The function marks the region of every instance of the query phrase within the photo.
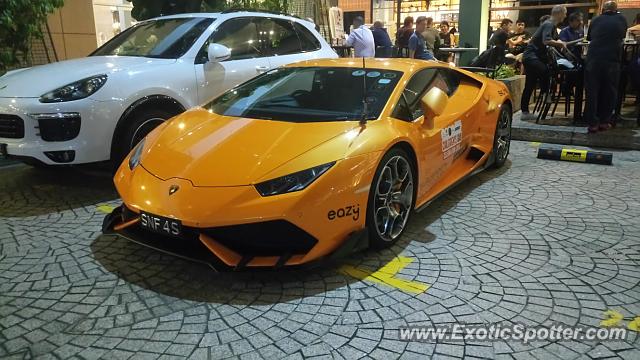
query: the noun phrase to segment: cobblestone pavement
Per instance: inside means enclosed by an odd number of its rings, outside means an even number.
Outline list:
[[[482,358],[640,358],[640,340],[635,331],[623,342],[539,341],[527,344],[506,341],[432,343],[399,341],[399,326],[446,324],[458,322],[545,325],[558,321],[569,325],[599,326],[607,309],[623,314],[625,324],[640,316],[640,152],[615,152],[614,166],[607,166],[537,160],[533,143],[515,142],[509,162],[502,170],[484,172],[459,186],[412,219],[407,233],[393,249],[380,252],[369,251],[349,257],[342,263],[306,271],[214,273],[206,267],[168,256],[116,237],[99,236],[103,213],[98,206],[118,203],[109,177],[75,172],[40,172],[25,166],[12,166],[0,170],[0,357],[21,359],[41,356],[60,358],[152,358],[189,357],[198,359],[234,357],[247,358],[305,358],[315,356],[351,359],[369,356],[373,358],[477,357]],[[338,271],[344,263],[374,271],[400,255],[413,260],[395,277],[431,285],[425,293],[414,294],[387,285],[355,279]]]

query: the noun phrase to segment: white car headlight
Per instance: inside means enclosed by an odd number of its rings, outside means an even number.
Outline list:
[[[129,165],[130,170],[132,170],[139,165],[141,157],[145,142],[145,139],[142,139],[136,146],[133,151],[129,159],[128,165]]]
[[[303,190],[335,164],[335,160],[334,162],[328,163],[284,176],[259,183],[255,185],[256,190],[263,196],[270,196]]]
[[[91,95],[97,91],[106,83],[108,76],[104,74],[102,75],[98,75],[87,78],[71,83],[42,95],[39,102],[46,103],[63,102],[77,100],[85,98]]]

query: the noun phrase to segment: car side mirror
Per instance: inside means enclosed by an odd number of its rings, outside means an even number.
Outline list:
[[[211,62],[219,62],[223,61],[227,59],[231,56],[231,50],[225,46],[217,43],[213,43],[208,45],[207,51],[208,55],[208,60]]]
[[[424,117],[423,123],[426,128],[433,129],[435,125],[434,120],[435,117],[442,115],[448,103],[448,97],[446,93],[437,87],[433,87],[422,97],[421,102],[421,106],[423,111]]]
[[[433,87],[422,97],[421,102],[423,112],[425,116],[434,117],[442,115],[448,103],[448,97],[446,93],[437,87]]]

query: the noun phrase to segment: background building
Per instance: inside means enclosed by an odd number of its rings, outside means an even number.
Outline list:
[[[125,0],[66,0],[65,5],[49,16],[48,29],[44,41],[35,41],[31,64],[38,64],[86,56],[117,34],[135,23],[131,15],[132,4]],[[328,9],[333,6],[339,6],[344,12],[344,29],[347,33],[354,16],[363,16],[366,23],[371,24],[375,21],[382,21],[393,39],[396,30],[406,16],[418,17],[422,15],[432,17],[437,24],[444,20],[459,29],[460,0],[289,0],[289,12],[304,18],[312,18],[318,24],[322,34],[328,39]],[[579,11],[591,18],[597,11],[605,0],[584,0],[576,1],[554,0],[490,0],[489,25],[495,30],[502,19],[507,18],[513,20],[524,19],[531,32],[537,27],[540,16],[548,13],[554,4],[564,4],[569,8],[569,12]],[[631,25],[640,7],[640,0],[618,0],[620,9]]]
[[[49,37],[58,60],[72,59],[85,56],[123,30],[135,23],[131,16],[132,4],[124,0],[66,0],[64,6],[50,15],[48,19],[48,27],[50,35],[45,33],[45,37]],[[38,63],[38,59],[34,59],[34,63]],[[50,43],[45,40],[45,44]]]

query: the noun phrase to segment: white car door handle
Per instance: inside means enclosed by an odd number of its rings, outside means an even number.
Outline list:
[[[255,67],[257,72],[260,73],[265,72],[269,70],[269,67],[267,66],[257,66]]]

